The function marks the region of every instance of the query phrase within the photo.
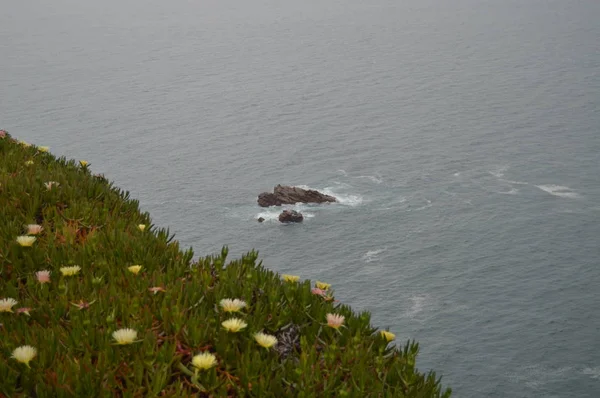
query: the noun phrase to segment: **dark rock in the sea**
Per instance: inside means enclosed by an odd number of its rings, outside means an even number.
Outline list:
[[[303,215],[300,213],[294,210],[284,210],[279,216],[279,221],[283,223],[292,222],[302,222],[303,220]]]
[[[258,197],[258,203],[261,207],[278,206],[284,204],[307,203],[329,203],[337,201],[335,197],[318,192],[314,190],[307,190],[297,187],[277,185],[274,189],[274,193],[267,192],[261,193]]]
[[[260,217],[256,220],[261,223],[265,221],[266,220],[262,217]]]

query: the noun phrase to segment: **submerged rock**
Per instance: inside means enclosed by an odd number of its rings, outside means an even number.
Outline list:
[[[261,193],[258,197],[258,203],[261,207],[278,206],[285,204],[308,203],[326,203],[337,202],[336,198],[332,196],[324,194],[315,190],[307,190],[297,187],[277,185],[274,189],[274,193],[266,192]]]
[[[279,221],[283,223],[290,222],[302,222],[303,220],[303,215],[300,213],[294,210],[284,210],[279,216]]]
[[[265,219],[266,218],[260,217],[256,220],[261,223],[265,221]]]

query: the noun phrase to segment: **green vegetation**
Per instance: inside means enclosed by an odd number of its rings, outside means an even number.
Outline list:
[[[183,251],[168,230],[154,227],[148,214],[140,212],[138,203],[101,176],[92,175],[88,164],[54,157],[44,148],[21,142],[0,131],[0,397],[185,396],[323,397],[330,396],[449,397],[434,373],[422,374],[414,366],[419,345],[410,341],[400,348],[390,343],[394,336],[371,327],[369,313],[354,314],[350,308],[335,301],[330,286],[319,284],[320,290],[292,276],[281,276],[264,268],[253,250],[238,260],[227,261],[227,247],[218,254],[194,261],[192,250]]]

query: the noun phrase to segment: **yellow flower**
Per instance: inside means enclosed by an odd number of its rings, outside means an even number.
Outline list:
[[[34,164],[34,161],[33,160],[29,160],[25,162],[26,167],[27,166],[30,166]]]
[[[222,299],[220,302],[220,306],[222,307],[225,312],[237,312],[241,310],[243,308],[247,306],[246,302],[242,300],[236,299]]]
[[[326,317],[327,317],[327,322],[328,326],[334,328],[334,329],[338,329],[343,325],[345,318],[343,315],[329,313]]]
[[[300,277],[299,276],[284,274],[283,273],[282,278],[285,282],[295,282],[299,281]]]
[[[137,331],[133,329],[127,328],[123,328],[125,329],[120,329],[113,332],[112,335],[113,339],[120,345],[125,345],[129,344],[134,343],[137,337]]]
[[[60,270],[63,276],[72,276],[78,274],[81,269],[81,267],[79,266],[69,266],[67,267],[61,267]]]
[[[381,331],[380,332],[381,336],[388,342],[395,340],[395,334],[388,331],[383,330]]]
[[[28,235],[36,235],[40,233],[43,229],[44,228],[40,225],[36,224],[30,224],[26,226]]]
[[[260,345],[265,348],[269,348],[276,344],[278,339],[274,336],[266,334],[261,332],[254,335],[256,342]]]
[[[20,236],[16,238],[17,243],[22,246],[25,247],[31,247],[36,240],[36,238],[31,236]]]
[[[142,267],[141,265],[133,265],[129,267],[128,266],[128,270],[132,273],[136,275],[141,271]]]
[[[40,152],[47,152],[49,151],[49,147],[47,146],[39,146],[38,149]]]
[[[192,365],[200,370],[206,370],[217,365],[217,361],[215,355],[208,352],[204,352],[196,355],[192,358]]]
[[[316,283],[316,287],[323,290],[328,290],[331,286],[332,285],[324,282],[317,281]]]
[[[80,160],[79,162],[81,166],[85,168],[87,166],[88,166],[89,163],[88,162],[84,160]]]
[[[0,312],[12,312],[12,307],[16,305],[19,302],[12,298],[5,298],[0,300]]]
[[[37,349],[31,346],[27,345],[25,346],[21,346],[16,348],[13,352],[11,357],[18,361],[18,362],[23,363],[29,367],[29,363],[37,354]]]
[[[25,141],[19,141],[20,144],[24,147],[30,147],[31,145],[31,144]]]
[[[145,224],[139,224],[138,227],[139,230],[143,232],[145,230],[146,226]]]
[[[238,332],[242,329],[246,328],[247,326],[247,322],[246,324],[243,320],[236,318],[232,318],[222,322],[222,326],[228,331],[234,333]]]

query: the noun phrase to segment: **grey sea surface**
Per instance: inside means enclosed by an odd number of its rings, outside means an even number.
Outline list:
[[[50,147],[55,154],[90,161],[93,172],[103,173],[138,199],[159,226],[169,226],[185,246],[192,246],[198,256],[214,253],[227,243],[235,257],[255,247],[270,269],[333,283],[337,298],[359,310],[371,310],[374,324],[396,332],[400,343],[412,338],[421,342],[420,369],[434,369],[459,397],[600,397],[600,0],[308,0],[302,1],[244,0],[0,1],[0,126],[21,139]],[[255,196],[279,183],[308,186],[340,197],[339,205],[293,206],[307,217],[301,225],[281,225],[275,220],[279,210],[258,208]]]

